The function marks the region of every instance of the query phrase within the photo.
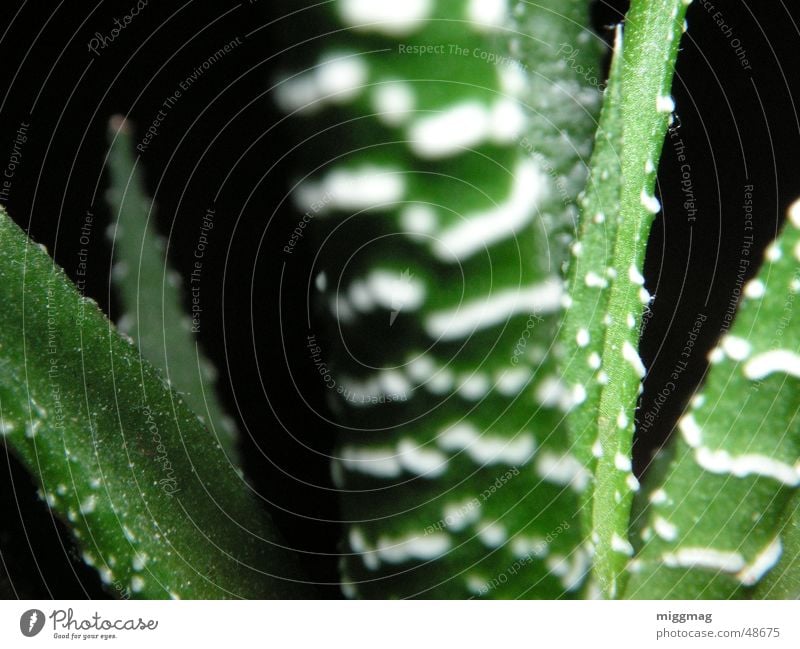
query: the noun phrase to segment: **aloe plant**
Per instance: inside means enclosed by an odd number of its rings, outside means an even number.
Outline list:
[[[789,506],[800,483],[800,440],[797,417],[800,404],[796,379],[800,377],[800,334],[794,318],[794,305],[800,286],[796,255],[800,248],[800,204],[794,204],[785,230],[768,249],[760,273],[745,286],[736,321],[709,355],[711,367],[704,385],[678,423],[679,434],[673,442],[673,457],[648,484],[647,504],[641,517],[640,549],[630,569],[629,597],[668,597],[701,596],[717,598],[746,596],[783,556],[784,533],[793,539],[792,523],[797,505]],[[787,571],[786,579],[796,579],[796,569]],[[788,561],[796,564],[796,555],[788,555]]]
[[[576,197],[584,182],[600,92],[580,76],[579,68],[601,67],[596,39],[587,32],[589,2],[522,4],[510,24],[504,12],[479,12],[492,3],[415,3],[402,24],[372,4],[342,2],[328,9],[330,25],[352,29],[339,42],[333,37],[311,69],[277,80],[277,103],[316,134],[305,143],[309,150],[331,151],[347,129],[350,151],[307,169],[292,193],[300,212],[319,212],[316,230],[323,245],[313,272],[335,343],[322,351],[337,385],[340,421],[347,425],[331,462],[348,524],[341,575],[348,596],[535,597],[576,596],[582,592],[590,558],[574,516],[588,475],[571,455],[563,415],[580,396],[561,382],[552,348],[563,300],[560,273],[577,217]],[[509,568],[523,576],[507,580]],[[575,54],[569,63],[565,45]]]
[[[345,522],[340,583],[346,597],[622,598],[793,597],[798,595],[800,436],[797,425],[800,352],[793,313],[799,288],[800,202],[791,209],[786,228],[767,251],[759,275],[747,284],[736,320],[709,355],[710,369],[670,441],[640,484],[630,468],[637,402],[646,370],[638,353],[642,314],[651,301],[641,273],[649,231],[659,207],[654,188],[660,152],[674,106],[670,88],[688,1],[633,0],[624,24],[616,27],[608,81],[602,90],[588,71],[601,67],[600,39],[588,30],[589,0],[509,4],[471,0],[404,2],[342,0],[300,8],[327,29],[308,68],[284,69],[271,94],[304,140],[291,152],[298,178],[289,191],[297,211],[284,208],[286,223],[301,223],[282,250],[289,260],[303,246],[318,246],[308,271],[316,310],[304,352],[321,376],[341,431],[331,464]],[[40,483],[42,498],[66,523],[110,590],[140,597],[265,597],[306,595],[306,576],[236,468],[235,438],[222,432],[225,414],[180,304],[185,303],[155,229],[127,125],[117,121],[112,131],[110,200],[115,211],[114,275],[126,315],[117,329],[7,217],[0,212],[0,363],[0,433]]]

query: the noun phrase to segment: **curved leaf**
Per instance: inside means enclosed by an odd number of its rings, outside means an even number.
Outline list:
[[[304,592],[291,553],[282,548],[270,521],[203,425],[149,363],[142,360],[132,342],[122,339],[92,301],[81,297],[61,269],[0,210],[0,409],[1,436],[40,482],[42,495],[53,512],[67,520],[89,565],[95,566],[110,591],[145,598],[289,597]]]
[[[764,264],[755,278],[745,285],[736,320],[709,356],[711,366],[705,383],[678,424],[678,434],[672,443],[672,458],[649,486],[641,533],[641,547],[630,567],[631,579],[625,596],[633,598],[726,598],[750,596],[752,589],[783,555],[783,515],[800,482],[800,326],[796,312],[800,288],[800,201],[793,206],[781,235],[767,250]]]

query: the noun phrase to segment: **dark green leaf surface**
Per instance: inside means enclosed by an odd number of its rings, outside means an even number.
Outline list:
[[[171,385],[181,392],[191,410],[199,415],[214,434],[232,463],[238,464],[235,425],[220,403],[215,387],[216,370],[203,354],[197,338],[202,320],[200,311],[196,310],[191,318],[184,307],[184,289],[194,308],[202,307],[200,287],[205,246],[195,248],[195,268],[200,272],[183,280],[167,263],[165,240],[156,232],[154,203],[146,194],[139,158],[135,155],[130,127],[122,118],[114,118],[110,127],[109,169],[111,178],[108,199],[116,219],[109,232],[113,248],[114,267],[112,275],[124,311],[117,323],[120,330],[133,338],[144,358],[163,371]],[[204,238],[213,230],[215,215],[212,207],[203,217],[198,230]]]
[[[144,598],[218,598],[295,596],[306,591],[291,580],[298,578],[291,555],[280,547],[271,523],[210,434],[153,367],[141,358],[135,347],[120,336],[92,301],[81,297],[60,268],[13,223],[4,211],[0,211],[0,426],[2,437],[40,482],[42,496],[54,512],[69,523],[88,564],[95,566],[111,593]]]

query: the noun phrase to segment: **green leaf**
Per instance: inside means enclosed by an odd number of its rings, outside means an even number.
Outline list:
[[[617,38],[617,50],[605,108],[593,164],[592,179],[585,200],[580,237],[573,251],[572,300],[564,334],[564,345],[579,347],[569,359],[565,372],[588,396],[570,416],[576,454],[586,466],[595,468],[592,492],[585,500],[591,522],[588,530],[594,547],[594,574],[605,597],[617,597],[624,587],[624,568],[633,550],[628,538],[631,501],[639,485],[630,470],[635,408],[645,370],[637,351],[643,307],[650,301],[641,272],[650,228],[660,205],[654,196],[655,174],[673,104],[670,93],[674,67],[688,3],[681,0],[634,0],[626,17],[624,34]]]
[[[765,261],[757,276],[744,286],[742,300],[734,324],[708,356],[711,364],[705,383],[679,422],[671,447],[672,459],[647,483],[648,491],[640,534],[640,549],[630,567],[631,576],[626,598],[718,598],[747,597],[784,553],[790,566],[797,563],[796,493],[800,480],[800,384],[800,326],[796,313],[800,290],[800,203],[795,203],[780,237],[766,250]],[[775,580],[757,592],[767,597],[790,593],[795,582],[787,578],[785,585],[777,586]],[[743,244],[741,266],[750,266],[751,236]]]
[[[131,128],[122,117],[112,119],[109,130],[110,149],[108,158],[111,184],[107,197],[116,220],[109,230],[113,251],[114,266],[112,275],[124,312],[117,323],[120,330],[134,338],[143,357],[162,370],[170,384],[182,394],[191,410],[199,415],[214,434],[230,461],[238,465],[238,451],[236,447],[236,427],[220,402],[215,389],[216,369],[205,357],[196,337],[200,329],[201,317],[191,319],[184,308],[180,275],[168,265],[164,239],[154,230],[154,202],[146,195],[139,157],[135,155]],[[202,306],[199,300],[203,266],[203,250],[197,248],[194,261],[196,273],[190,275],[186,284],[191,296],[197,295],[197,306]],[[196,231],[205,238],[213,230],[215,213],[210,207]]]
[[[572,246],[567,285],[569,295],[565,317],[559,333],[564,350],[570,350],[560,361],[566,385],[582,386],[587,398],[569,413],[568,423],[575,455],[583,465],[588,476],[594,474],[599,453],[597,410],[608,376],[602,366],[610,283],[613,251],[619,219],[619,204],[622,181],[620,158],[622,143],[621,90],[622,56],[622,29],[618,27],[604,100],[590,165],[590,175],[580,201],[581,215],[578,236]],[[582,496],[582,523],[586,531],[592,529],[592,508],[594,485],[590,484]]]
[[[297,152],[300,181],[292,196],[310,225],[295,247],[320,245],[313,268],[303,267],[296,253],[286,256],[287,271],[308,274],[326,326],[308,332],[310,360],[325,371],[341,432],[333,466],[348,527],[341,575],[346,595],[363,597],[544,598],[581,596],[591,560],[578,525],[578,497],[589,477],[571,454],[563,419],[577,397],[560,378],[553,349],[562,309],[562,267],[575,226],[577,194],[584,185],[600,94],[590,79],[599,75],[599,38],[589,31],[589,0],[518,3],[512,16],[473,13],[479,2],[436,2],[418,23],[397,24],[353,17],[336,1],[325,49],[310,69],[285,78],[276,88],[277,103],[310,135]],[[332,95],[331,79],[359,81],[356,87]],[[286,216],[291,227],[300,220],[296,214]]]
[[[121,337],[92,301],[81,297],[61,269],[0,210],[0,416],[0,434],[39,481],[43,500],[71,527],[87,563],[96,567],[110,592],[145,598],[290,597],[303,592],[292,556],[281,546],[270,521],[199,420],[130,342]]]

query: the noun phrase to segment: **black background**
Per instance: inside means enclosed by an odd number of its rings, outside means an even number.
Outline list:
[[[275,216],[291,173],[279,160],[296,135],[279,122],[267,91],[278,70],[297,64],[296,51],[284,49],[320,31],[304,17],[286,15],[301,2],[151,2],[97,57],[86,46],[96,31],[106,34],[136,2],[3,2],[0,14],[0,164],[8,158],[20,123],[31,124],[6,205],[12,215],[75,278],[80,229],[87,209],[95,214],[87,293],[113,316],[116,306],[109,289],[110,244],[102,232],[110,217],[103,201],[107,119],[114,114],[127,115],[142,131],[155,117],[163,101],[193,69],[223,45],[240,36],[242,43],[192,85],[169,114],[142,160],[173,266],[187,276],[202,214],[213,201],[218,215],[204,266],[204,318],[200,339],[220,371],[220,391],[244,433],[245,474],[271,503],[271,512],[291,544],[305,551],[305,564],[320,581],[336,583],[336,553],[340,526],[326,458],[336,431],[314,412],[325,413],[323,388],[304,351],[306,287],[294,273],[283,284],[283,304],[298,305],[279,316],[277,295],[284,260],[279,252],[297,217]],[[744,185],[754,184],[757,247],[772,239],[788,204],[800,194],[800,127],[794,99],[800,87],[797,59],[800,11],[777,1],[717,0],[718,9],[694,0],[674,85],[679,127],[666,144],[659,173],[659,190],[664,208],[653,229],[646,266],[647,287],[656,297],[643,341],[643,358],[650,369],[640,411],[650,411],[669,377],[699,312],[707,317],[689,367],[660,411],[654,425],[636,440],[636,466],[639,472],[663,441],[705,369],[705,351],[713,345],[735,283],[742,239]],[[0,596],[74,598],[106,596],[94,572],[82,565],[65,532],[37,498],[34,483],[5,449],[0,454]],[[672,142],[683,140],[697,209],[696,222],[688,223],[681,185],[681,168]],[[607,38],[627,3],[600,2],[594,7],[595,28]],[[730,42],[738,38],[752,69],[744,70]],[[714,20],[718,10],[732,30],[729,38]],[[320,587],[320,597],[338,597],[338,587]]]

